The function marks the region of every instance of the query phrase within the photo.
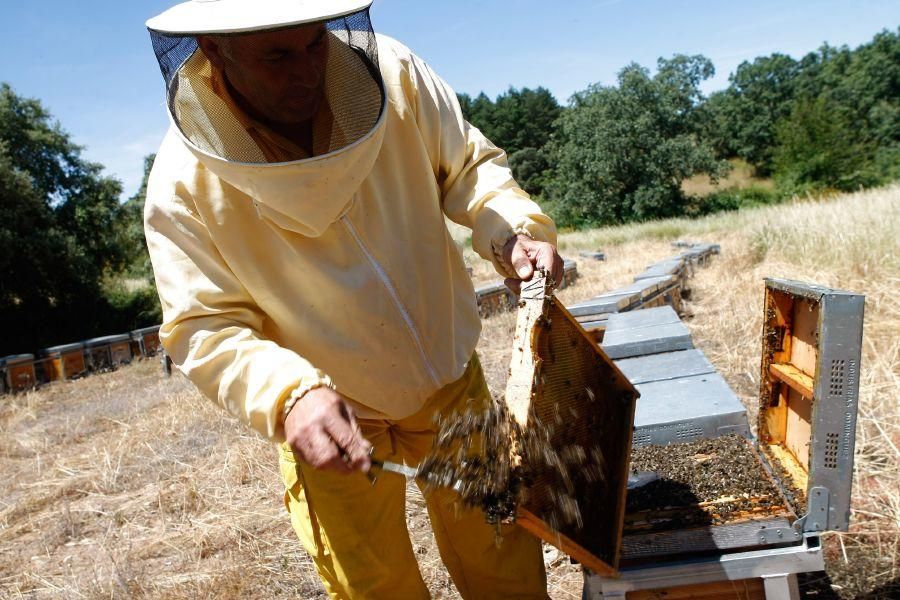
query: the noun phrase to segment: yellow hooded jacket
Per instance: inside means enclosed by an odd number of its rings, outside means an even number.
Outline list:
[[[182,68],[182,81],[174,108],[183,128],[191,113],[196,131],[212,132],[204,142],[214,149],[226,136],[245,135],[246,162],[236,162],[197,147],[174,125],[162,143],[149,180],[145,213],[146,236],[165,317],[160,339],[173,360],[203,393],[271,440],[282,440],[284,402],[318,386],[331,385],[351,400],[361,417],[400,419],[415,413],[434,392],[462,375],[481,331],[473,290],[460,253],[445,225],[444,216],[473,229],[472,247],[509,277],[494,253],[515,233],[526,233],[536,239],[555,243],[555,227],[513,180],[504,153],[464,120],[454,93],[422,60],[394,40],[378,35],[379,66],[387,98],[383,111],[373,116],[375,124],[361,139],[335,151],[303,160],[266,164],[244,129],[222,131],[234,125],[197,74],[210,66],[199,50]]]

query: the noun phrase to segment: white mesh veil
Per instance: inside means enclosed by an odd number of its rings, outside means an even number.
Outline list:
[[[187,140],[205,153],[239,163],[270,163],[301,159],[337,151],[359,140],[372,130],[384,110],[385,94],[379,70],[376,41],[367,8],[356,12],[322,21],[254,31],[210,36],[225,58],[224,66],[218,66],[198,44],[203,38],[191,33],[174,34],[150,29],[151,41],[165,81],[169,111],[175,124]],[[310,107],[316,107],[309,115],[299,114]]]

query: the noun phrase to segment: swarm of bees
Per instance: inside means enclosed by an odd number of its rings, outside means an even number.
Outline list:
[[[551,443],[552,424],[545,424],[533,419],[525,429],[511,416],[504,402],[492,401],[486,407],[471,403],[464,411],[439,416],[437,420],[438,431],[432,451],[419,466],[419,476],[431,487],[451,487],[459,493],[461,503],[468,508],[478,508],[484,512],[487,523],[494,524],[515,522],[517,506],[526,502],[531,485],[538,477],[549,483],[551,506],[548,522],[554,529],[564,524],[582,526],[582,517],[571,473],[594,479],[602,477],[602,457],[598,448],[587,449],[572,444],[557,450]]]

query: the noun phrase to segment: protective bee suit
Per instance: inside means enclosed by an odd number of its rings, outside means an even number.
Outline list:
[[[164,314],[161,341],[175,363],[202,392],[268,438],[283,441],[283,408],[317,386],[332,386],[349,399],[376,451],[416,463],[428,449],[434,413],[470,397],[488,397],[474,350],[481,330],[473,290],[460,253],[445,225],[444,215],[472,229],[472,247],[506,276],[513,275],[498,257],[500,248],[517,232],[555,244],[555,226],[514,182],[503,153],[463,119],[454,93],[424,62],[396,41],[372,33],[367,0],[192,0],[147,21],[166,84],[171,127],[160,148],[148,184],[144,226]],[[282,472],[292,524],[314,560],[328,592],[335,597],[419,597],[425,591],[407,540],[395,540],[403,520],[403,483],[383,476],[373,488],[361,475],[346,477],[309,470],[282,446]],[[197,35],[229,36],[315,26],[322,30],[309,46],[322,55],[317,67],[324,82],[305,148],[285,139],[247,111],[231,85],[197,46]],[[493,550],[494,530],[451,518],[448,497],[431,495],[428,505],[442,554],[463,596],[544,596],[539,544],[519,530],[506,532],[502,558]],[[364,538],[379,538],[380,553],[359,550]],[[260,63],[260,69],[277,68],[277,56]]]

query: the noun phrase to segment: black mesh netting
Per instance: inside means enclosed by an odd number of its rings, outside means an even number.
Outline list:
[[[217,69],[199,48],[196,36],[165,34],[150,30],[151,40],[166,85],[168,106],[175,123],[187,139],[204,152],[232,161],[249,163],[280,162],[305,158],[338,150],[357,141],[373,129],[384,107],[385,95],[378,67],[377,45],[367,8],[352,14],[322,22],[248,33],[213,36],[228,46],[255,44],[265,45],[274,36],[282,36],[297,28],[320,30],[323,47],[313,68],[321,75],[315,93],[319,100],[314,115],[310,118],[308,143],[293,144],[297,137],[285,134],[279,123],[298,121],[285,114],[291,106],[275,106],[275,114],[253,109],[258,105],[243,97],[228,74],[230,69],[247,69],[251,80],[258,63],[242,62],[229,54],[228,68]]]

